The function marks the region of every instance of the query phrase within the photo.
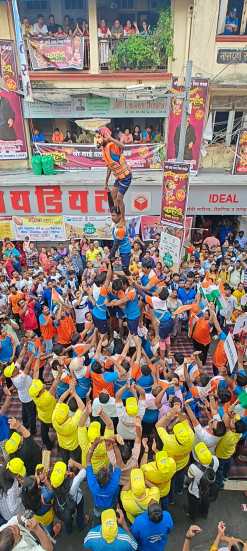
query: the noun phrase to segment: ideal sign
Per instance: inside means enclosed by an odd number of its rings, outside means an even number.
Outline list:
[[[239,203],[239,201],[237,197],[237,194],[227,194],[221,193],[219,194],[210,194],[209,197],[209,203],[218,203],[222,204],[223,203],[228,203],[232,204],[235,203]]]

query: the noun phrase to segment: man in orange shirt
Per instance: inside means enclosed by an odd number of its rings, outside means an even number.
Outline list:
[[[15,286],[11,286],[10,291],[11,291],[9,297],[9,303],[11,306],[12,312],[15,319],[18,324],[19,322],[19,316],[21,308],[20,309],[19,301],[23,299],[24,299],[24,295],[21,291],[17,291],[16,287]]]
[[[70,313],[65,311],[61,305],[56,315],[56,319],[54,323],[57,330],[57,342],[64,346],[69,346],[71,343],[72,336],[76,333],[76,329],[75,324]]]
[[[55,128],[55,129],[52,136],[52,143],[62,143],[64,142],[64,138],[63,133],[58,129],[60,128]]]
[[[52,352],[53,346],[53,337],[55,333],[55,329],[52,317],[49,310],[48,306],[44,305],[42,308],[42,312],[39,317],[40,328],[42,337],[44,342],[45,350],[46,353],[49,354]]]

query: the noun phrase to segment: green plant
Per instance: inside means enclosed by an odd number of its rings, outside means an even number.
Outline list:
[[[166,64],[167,57],[171,57],[173,54],[173,32],[172,19],[170,9],[161,11],[157,25],[152,34],[147,36],[136,35],[132,36],[125,40],[119,40],[113,53],[111,58],[110,65],[112,70],[127,69],[141,69],[150,68],[154,69],[162,65]]]
[[[134,36],[130,36],[128,39],[119,41],[111,59],[111,69],[116,70],[127,68],[132,69],[139,69],[157,66],[159,65],[160,58],[157,49],[153,49],[153,44],[149,37],[136,35]]]

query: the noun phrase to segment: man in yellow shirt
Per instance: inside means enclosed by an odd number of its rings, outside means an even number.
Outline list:
[[[240,417],[230,410],[227,414],[224,415],[224,421],[227,428],[226,432],[219,442],[216,448],[216,455],[219,460],[219,466],[216,477],[217,482],[221,489],[224,487],[224,480],[227,479],[231,464],[231,460],[233,455],[235,454],[237,445],[242,436],[246,429],[246,425],[240,418]]]
[[[89,248],[86,252],[86,260],[94,263],[99,255],[101,256],[102,259],[103,253],[102,255],[103,251],[102,248],[98,246],[96,246],[98,242],[90,242],[89,244]]]
[[[149,487],[145,486],[145,481],[143,473],[141,469],[134,468],[131,472],[130,479],[130,490],[123,489],[120,494],[123,507],[126,512],[128,520],[133,524],[135,517],[147,510],[149,504],[152,500],[159,502],[160,498],[160,492],[157,486]]]
[[[168,499],[167,497],[170,491],[171,483],[172,478],[176,472],[176,462],[172,457],[168,457],[167,451],[162,451],[156,452],[155,460],[151,462],[147,462],[147,456],[148,450],[145,446],[144,450],[144,454],[142,460],[141,468],[144,474],[145,480],[152,483],[159,489],[160,493],[162,508],[165,509],[168,504]]]
[[[75,387],[71,384],[69,389],[60,397],[58,402],[55,407],[52,416],[52,424],[56,432],[61,454],[63,460],[67,465],[70,458],[74,459],[76,461],[80,462],[81,458],[81,449],[78,440],[78,427],[85,408],[84,404],[75,391]],[[70,415],[70,410],[68,404],[64,403],[70,395],[75,399],[78,408],[73,415]]]
[[[190,456],[193,446],[195,437],[194,432],[190,426],[188,420],[183,417],[180,412],[182,406],[176,402],[167,415],[161,418],[156,424],[156,428],[159,436],[164,446],[163,450],[167,452],[168,457],[172,457],[176,463],[176,473],[173,478],[171,492],[171,499],[174,499],[174,493],[182,496],[183,488],[183,484],[185,475],[186,467],[189,462]],[[172,422],[173,424],[172,431],[168,432],[165,427]],[[180,419],[184,419],[181,422]]]

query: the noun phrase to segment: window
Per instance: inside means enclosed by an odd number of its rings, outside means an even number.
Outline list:
[[[226,135],[228,120],[229,115],[229,111],[215,111],[213,117],[213,143],[224,143]]]
[[[48,1],[46,0],[27,0],[26,3],[26,10],[34,10],[42,12],[48,9]]]
[[[71,10],[81,9],[85,9],[86,7],[86,0],[65,0],[65,9],[68,10],[73,9]]]
[[[220,4],[219,13],[217,34],[222,34],[226,36],[236,36],[241,34],[245,34],[246,22],[247,12],[246,14],[247,4],[247,0],[220,0]]]
[[[236,144],[238,138],[239,132],[242,127],[243,115],[243,111],[237,111],[232,109],[227,111],[219,110],[213,111],[213,138],[212,143],[222,143],[228,145],[228,146]]]
[[[134,9],[134,0],[118,0],[118,9]]]

